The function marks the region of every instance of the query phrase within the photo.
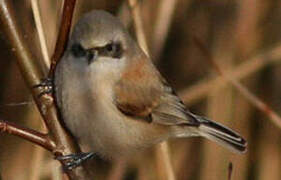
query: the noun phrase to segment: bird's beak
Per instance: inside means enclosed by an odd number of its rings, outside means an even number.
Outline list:
[[[87,53],[88,65],[89,63],[89,65],[97,59],[98,55],[98,50],[96,49],[89,49]]]

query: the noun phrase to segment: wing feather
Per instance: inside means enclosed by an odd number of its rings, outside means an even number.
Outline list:
[[[124,72],[120,81],[116,84],[115,89],[115,102],[118,109],[123,113],[130,116],[134,116],[145,120],[150,119],[149,123],[150,122],[165,125],[175,125],[179,124],[194,125],[198,125],[198,123],[193,117],[189,115],[189,111],[187,111],[185,106],[165,80],[162,77],[148,58],[143,58],[136,61],[132,61],[132,63],[128,69],[128,71]]]

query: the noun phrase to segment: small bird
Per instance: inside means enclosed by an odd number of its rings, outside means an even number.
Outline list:
[[[55,71],[54,82],[56,100],[65,125],[81,145],[87,146],[95,153],[105,158],[117,158],[140,150],[171,138],[178,138],[196,136],[201,136],[210,139],[236,152],[244,152],[246,148],[246,141],[235,132],[206,118],[194,114],[189,111],[171,87],[155,67],[150,59],[130,36],[128,32],[119,20],[108,12],[98,10],[94,10],[83,16],[75,26],[66,50]],[[81,159],[88,157],[90,153],[85,153]]]

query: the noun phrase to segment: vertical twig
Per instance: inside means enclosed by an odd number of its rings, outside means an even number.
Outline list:
[[[32,9],[33,13],[33,18],[34,16],[36,28],[38,32],[39,40],[43,57],[45,64],[49,69],[50,64],[50,60],[48,52],[47,45],[44,32],[44,28],[43,28],[41,20],[41,16],[38,3],[38,0],[31,0]]]
[[[39,38],[39,42],[41,47],[41,50],[43,57],[44,62],[46,67],[50,68],[50,60],[48,52],[46,39],[45,36],[44,29],[42,24],[40,11],[39,9],[38,0],[31,0],[32,9],[34,20],[35,18],[35,23]],[[35,147],[32,159],[32,164],[39,166],[43,164],[42,163],[44,156],[44,150],[40,148],[37,148]],[[31,170],[30,180],[36,180],[40,178],[41,171],[37,170],[33,170],[32,172]],[[39,129],[40,130],[41,130],[45,127],[41,125]]]
[[[132,15],[136,33],[137,39],[139,44],[145,53],[149,56],[149,52],[148,47],[146,41],[145,35],[143,29],[143,25],[140,12],[140,5],[138,0],[128,0],[129,5]]]
[[[231,180],[233,170],[233,166],[232,162],[230,162],[228,168],[228,180]]]
[[[155,61],[158,61],[160,55],[164,45],[165,39],[166,39],[173,15],[175,11],[175,7],[177,2],[177,0],[160,0],[159,3],[159,8],[157,12],[156,21],[154,22],[156,22],[155,26],[153,30],[152,51],[152,57],[156,58],[155,59]]]
[[[111,170],[108,177],[105,179],[110,180],[119,180],[123,179],[127,165],[127,159],[119,159],[115,160],[115,161]]]
[[[175,180],[175,176],[172,165],[169,153],[169,149],[168,144],[167,142],[164,142],[157,146],[160,146],[155,148],[157,148],[156,153],[157,160],[158,172],[158,176],[160,176],[160,179]]]
[[[44,149],[36,147],[35,148],[34,146],[33,151],[31,159],[31,163],[33,167],[40,167],[44,166],[43,159],[44,161],[44,156],[46,151],[44,151]],[[29,180],[36,180],[40,179],[41,172],[41,168],[35,169],[32,168],[32,170],[29,177]]]

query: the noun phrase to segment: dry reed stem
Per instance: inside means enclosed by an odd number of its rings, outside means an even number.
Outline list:
[[[271,121],[274,124],[279,128],[281,129],[281,119],[279,115],[274,111],[266,104],[262,101],[256,96],[252,93],[244,86],[238,81],[235,79],[226,75],[222,75],[231,82],[231,84],[235,87],[243,94],[245,98],[249,100],[252,104],[253,105],[259,109],[267,115],[268,115]]]
[[[158,170],[158,175],[164,176],[165,177],[169,180],[173,180],[175,179],[175,175],[172,167],[170,157],[169,155],[168,144],[167,142],[163,142],[163,143],[156,147],[157,159],[157,164],[159,165],[163,165],[161,169],[157,168]],[[128,0],[129,6],[133,17],[135,28],[137,39],[140,46],[149,57],[149,53],[144,32],[142,22],[140,11],[139,1],[135,0]]]
[[[175,9],[177,1],[178,0],[160,0],[159,3],[159,8],[156,15],[156,19],[155,21],[156,23],[154,28],[152,38],[153,36],[152,45],[152,54],[154,58],[154,61],[158,61],[160,55],[164,45],[171,23],[173,16],[174,12],[175,14]]]
[[[37,179],[42,179],[59,180],[63,180],[62,177],[63,177],[62,170],[60,163],[51,159],[47,159],[45,160],[44,161],[44,165],[39,167],[38,170],[41,171],[40,178]],[[68,178],[67,180],[69,180]]]
[[[50,60],[48,52],[47,45],[44,32],[44,29],[42,25],[41,19],[41,15],[39,9],[38,0],[31,0],[32,9],[34,20],[35,18],[35,23],[39,38],[39,40],[43,57],[45,64],[49,69],[50,66]]]
[[[206,179],[211,180],[215,180],[220,179],[223,177],[227,177],[227,171],[225,171],[226,165],[226,161],[229,157],[229,152],[216,144],[212,142],[208,141],[203,141],[203,146],[202,150],[203,154],[202,165],[200,173],[200,179],[204,180]],[[232,88],[229,84],[228,86],[222,88],[218,87],[210,90],[208,95],[206,108],[207,112],[207,117],[214,120],[219,123],[227,125],[230,124],[231,118],[231,110],[233,106],[231,102],[233,94]],[[214,56],[218,58],[218,60],[222,65],[223,69],[231,69],[233,61],[232,56],[233,53],[232,50],[233,49],[229,41],[224,41],[224,36],[231,31],[227,28],[222,28],[218,34],[216,41],[214,45]]]
[[[133,19],[135,29],[138,42],[144,52],[149,56],[149,52],[146,40],[145,34],[143,30],[143,25],[141,17],[140,8],[140,1],[136,0],[128,0],[129,5]]]
[[[45,64],[46,67],[50,68],[50,59],[47,47],[47,42],[45,36],[44,29],[42,24],[40,10],[38,2],[38,0],[31,0],[32,9],[34,20],[35,18],[35,23],[39,38],[39,42],[41,47],[41,50]],[[41,167],[43,162],[42,163],[44,156],[45,152],[43,149],[39,148],[35,148],[33,156],[32,163],[36,167]],[[33,170],[30,176],[30,180],[35,180],[40,179],[41,171],[37,170]],[[39,129],[40,131],[44,129],[46,132],[46,128],[45,128],[42,126],[41,125]]]
[[[31,158],[32,158],[30,163],[34,166],[32,167],[44,167],[43,160],[44,160],[44,156],[46,151],[45,150],[41,148],[36,147],[33,149],[34,151]],[[30,177],[29,175],[29,180],[36,180],[40,179],[41,175],[41,168],[37,168],[39,169],[33,169],[31,172]]]
[[[52,0],[48,1],[36,0],[38,1],[41,18],[42,23],[45,34],[44,33],[46,41],[49,57],[53,54],[55,47],[58,33],[61,20],[61,15],[63,11],[63,6],[64,2],[63,0],[57,1]]]
[[[33,167],[44,167],[44,158],[46,154],[46,152],[43,148],[39,148],[36,146],[34,146],[32,155],[31,156],[30,165],[31,163]],[[31,168],[31,172],[29,178],[29,180],[37,180],[41,178],[42,172],[42,168],[40,168],[34,169],[36,168]],[[41,131],[47,131],[46,127],[42,126],[45,124],[43,124],[42,123],[38,125],[40,126],[39,129]],[[41,122],[36,122],[39,123]]]
[[[209,51],[200,43],[202,42],[197,41],[198,46],[204,54],[206,57],[206,58],[215,69],[220,75],[231,83],[234,87],[238,89],[241,94],[253,105],[259,109],[267,115],[268,115],[272,123],[276,125],[279,128],[281,128],[281,119],[279,115],[275,112],[266,104],[262,101],[256,96],[252,93],[244,86],[241,83],[231,76],[223,71],[218,64],[217,64],[209,53]],[[278,52],[272,53],[270,57],[266,56],[269,58],[273,58],[271,57],[275,55],[277,54],[281,55],[281,50]]]
[[[232,77],[235,79],[240,80],[249,76],[257,72],[262,68],[269,64],[274,64],[272,63],[280,62],[281,56],[281,45],[276,46],[270,50],[253,57],[247,60],[244,60],[244,63],[242,63],[235,68],[229,72],[225,72],[228,76]],[[226,85],[228,81],[226,81],[223,77],[219,76],[220,77],[213,78],[210,80],[203,80],[196,84],[190,87],[183,90],[179,93],[181,97],[185,102],[187,104],[191,104],[207,96],[207,95],[212,88],[225,86]]]
[[[232,162],[230,162],[228,168],[228,180],[231,180],[232,176],[233,169],[233,165]]]
[[[164,180],[175,180],[175,176],[172,165],[171,160],[169,153],[169,149],[168,144],[167,142],[162,142],[161,144],[157,145],[156,153],[158,174],[159,179]]]
[[[127,165],[127,159],[117,159],[113,164],[113,166],[110,172],[108,177],[105,179],[110,180],[120,180],[124,179],[123,176],[124,176]]]
[[[48,53],[47,44],[45,37],[44,29],[42,24],[40,11],[39,9],[38,0],[31,0],[32,9],[34,20],[35,18],[35,23],[39,38],[39,42],[41,47],[41,50],[45,64],[49,69],[50,66],[50,58]],[[41,167],[44,156],[45,151],[43,149],[39,148],[35,148],[35,151],[33,156],[32,163],[33,164],[37,167]],[[40,178],[40,171],[38,170],[36,171],[32,171],[32,173],[30,176],[30,180],[36,180]],[[40,130],[44,129],[42,128],[44,127],[40,127]]]
[[[262,132],[263,133],[258,143],[257,156],[260,159],[257,163],[257,168],[260,169],[257,176],[259,180],[275,180],[280,179],[281,175],[281,164],[280,159],[278,156],[280,157],[280,149],[281,148],[276,148],[276,144],[280,146],[280,132],[272,129],[272,126],[269,124],[265,124],[264,122]]]
[[[237,19],[235,25],[234,31],[230,33],[235,34],[232,39],[232,43],[235,44],[235,50],[236,54],[240,57],[247,57],[257,50],[262,44],[262,34],[258,27],[260,19],[265,15],[261,10],[261,1],[249,0],[245,0],[237,2]],[[234,101],[233,124],[239,125],[232,128],[239,129],[240,133],[247,139],[247,141],[251,142],[249,128],[250,130],[251,120],[250,113],[253,109],[252,105],[240,94],[236,94]],[[249,153],[250,150],[242,156],[238,156],[233,154],[231,160],[235,165],[236,173],[233,173],[232,179],[248,179],[248,172],[247,172],[250,153]],[[249,88],[256,86],[258,82],[256,78],[248,78],[243,81]],[[240,60],[236,60],[236,63],[240,63],[243,62],[241,58]],[[251,76],[253,77],[259,77],[259,73]],[[231,180],[231,174],[229,178]],[[237,124],[234,122],[239,122]]]
[[[50,162],[52,163],[51,167],[49,168],[53,169],[51,171],[51,176],[52,180],[63,180],[62,177],[63,179],[61,171],[61,167],[59,163],[55,161]],[[68,177],[63,178],[65,179]]]

